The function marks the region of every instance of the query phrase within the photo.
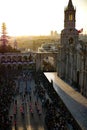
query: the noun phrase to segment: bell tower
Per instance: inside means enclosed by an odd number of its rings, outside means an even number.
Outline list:
[[[76,76],[74,76],[73,76],[75,72],[75,68],[72,67],[76,65],[73,64],[77,61],[74,62],[74,56],[76,59],[76,47],[79,42],[79,37],[78,39],[79,34],[77,29],[75,28],[76,18],[76,10],[73,5],[72,0],[69,0],[67,7],[64,10],[64,28],[61,32],[61,36],[60,41],[61,39],[60,43],[61,41],[61,49],[60,56],[59,58],[61,59],[59,65],[59,76],[66,79],[66,80],[68,79],[71,83],[71,79],[74,79],[72,78]]]
[[[76,9],[75,11],[74,7],[72,3],[72,0],[69,0],[68,6],[66,7],[64,13],[65,14],[64,17],[65,15],[64,20],[64,28],[75,28],[75,20],[76,22],[75,17]]]
[[[72,0],[69,0],[68,4],[64,11],[64,28],[61,32],[61,44],[66,46],[67,45],[73,44],[77,44],[78,40],[78,32],[75,28],[76,18],[76,10],[73,5]]]

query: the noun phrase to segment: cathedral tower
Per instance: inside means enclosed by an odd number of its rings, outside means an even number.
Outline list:
[[[77,78],[73,79],[74,76],[75,78],[76,72],[75,74],[76,64],[75,66],[76,61],[73,59],[76,59],[76,47],[78,43],[78,39],[79,41],[78,36],[79,36],[78,29],[77,31],[75,27],[76,17],[76,10],[73,5],[72,0],[69,0],[68,4],[64,11],[64,28],[61,32],[61,50],[60,59],[61,59],[59,63],[58,75],[63,78],[70,81],[70,83],[72,79],[73,80],[75,81],[76,79]]]
[[[76,20],[75,15],[76,17],[76,10],[73,5],[72,0],[69,0],[68,4],[64,11],[64,28],[61,33],[61,43],[64,45],[69,44],[73,44],[71,43],[76,44],[78,41],[78,32],[75,28],[75,24]]]

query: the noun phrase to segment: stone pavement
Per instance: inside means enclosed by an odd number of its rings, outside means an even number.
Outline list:
[[[53,86],[56,91],[61,99],[62,99],[64,103],[74,118],[82,130],[87,130],[87,99],[80,94],[79,92],[75,91],[72,87],[67,84],[57,76],[57,73],[51,73],[47,72],[49,73],[44,73],[47,78],[50,82],[53,81]]]
[[[15,100],[17,100],[17,107],[16,122],[16,126],[15,128],[14,119],[14,103],[11,104],[11,107],[9,115],[12,115],[13,116],[12,125],[12,130],[46,130],[46,127],[44,122],[44,118],[45,114],[42,110],[41,102],[39,98],[38,103],[39,109],[40,109],[42,114],[40,115],[42,116],[39,116],[35,105],[36,97],[33,92],[35,88],[35,84],[33,79],[31,82],[27,79],[27,81],[26,81],[21,78],[19,81],[19,83],[17,81],[17,85],[19,84],[19,92],[23,92],[22,93],[21,97],[19,94],[15,96]],[[30,86],[31,88],[31,100],[29,95],[28,93],[25,97],[23,97],[26,86],[27,84],[27,87],[28,91]],[[22,105],[24,102],[24,117],[22,117],[20,110],[21,103]],[[33,117],[30,111],[30,107],[32,106],[33,114],[34,112]]]

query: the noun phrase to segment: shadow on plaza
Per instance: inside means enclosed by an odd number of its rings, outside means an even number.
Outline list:
[[[43,130],[44,129],[45,130],[47,129],[43,127],[45,126],[42,124],[42,117],[37,117],[36,114],[32,117],[31,114],[29,118],[30,118],[30,124],[27,123],[26,118],[27,117],[21,118],[21,124],[19,124],[19,125],[14,127],[15,129],[16,130],[20,130],[21,127],[23,130],[28,130],[28,129],[30,126],[32,130],[40,130],[38,129]],[[35,119],[38,118],[38,120]]]
[[[21,125],[20,123],[15,125],[14,128],[14,130],[20,130],[22,126],[22,130],[27,130],[26,125],[25,117],[24,120],[22,117],[21,119]]]
[[[18,108],[18,110],[17,119],[16,117],[17,121],[17,126],[15,127],[14,125],[14,130],[22,130],[20,129],[25,130],[29,130],[31,128],[33,130],[40,130],[38,129],[43,130],[43,129],[46,130],[46,128],[44,128],[44,123],[43,122],[44,118],[43,117],[43,113],[40,118],[35,108],[34,109],[34,115],[32,116],[29,110],[28,114],[26,109],[24,116],[22,116],[19,110]],[[18,107],[19,109],[19,106]]]
[[[34,117],[30,116],[30,122],[32,129],[33,130],[40,130],[38,129],[43,130],[43,129],[46,130],[45,124],[42,122],[43,115],[42,114],[40,118],[38,115],[34,114]]]
[[[46,130],[46,127],[44,121],[44,115],[45,117],[44,113],[45,114],[43,111],[40,117],[35,107],[34,109],[34,111],[33,116],[29,110],[29,114],[30,124],[29,124],[32,130]]]
[[[22,117],[22,120],[23,130],[27,130],[26,125],[26,121],[24,116],[24,120]]]

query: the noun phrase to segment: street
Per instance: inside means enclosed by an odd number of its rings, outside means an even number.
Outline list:
[[[26,76],[26,77],[23,75],[18,78],[18,80],[16,80],[16,90],[18,90],[18,91],[15,97],[14,96],[14,100],[11,104],[11,107],[9,116],[12,116],[12,130],[44,130],[44,129],[46,130],[44,122],[44,113],[42,109],[41,101],[42,100],[38,99],[38,103],[37,101],[37,97],[34,93],[35,88],[35,84],[34,80],[33,80],[31,75]],[[35,103],[36,101],[37,103],[37,107],[35,104]],[[39,108],[39,112],[38,110]]]

